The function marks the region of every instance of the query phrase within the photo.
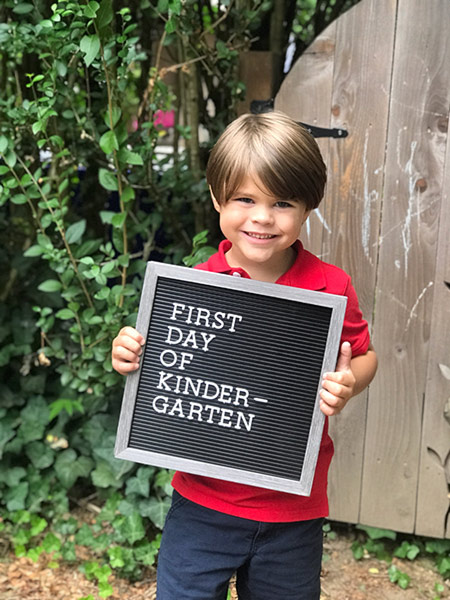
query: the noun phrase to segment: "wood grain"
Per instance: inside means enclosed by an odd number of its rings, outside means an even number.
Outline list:
[[[282,111],[299,121],[320,127],[330,127],[330,108],[332,89],[332,77],[334,61],[336,23],[334,23],[320,34],[293,67],[285,79],[275,100],[275,109]],[[317,255],[321,256],[324,224],[322,215],[325,199],[316,211],[312,213],[302,231],[302,240],[306,248]],[[317,140],[325,162],[328,166],[329,146],[330,142],[326,137]]]
[[[313,215],[305,240],[307,247],[325,260],[341,266],[352,275],[364,315],[372,326],[374,343],[380,360],[379,372],[369,391],[352,401],[340,416],[331,420],[330,430],[337,450],[331,467],[329,492],[332,519],[439,537],[450,536],[449,486],[450,458],[450,427],[442,413],[450,392],[450,381],[445,378],[438,364],[450,365],[450,288],[450,238],[450,150],[447,139],[450,98],[450,42],[445,28],[450,21],[449,0],[362,0],[317,39],[288,75],[276,100],[276,107],[299,120],[323,126],[342,127],[349,131],[348,139],[319,141],[328,166],[329,180],[320,215]]]
[[[374,328],[374,342],[379,351],[380,364],[379,373],[370,390],[360,520],[366,524],[410,532],[414,530],[426,375],[429,354],[438,231],[443,175],[442,149],[437,147],[430,124],[440,110],[448,93],[449,83],[443,74],[447,46],[445,28],[448,23],[449,3],[443,0],[424,3],[419,0],[399,0],[397,18],[393,78],[391,91],[388,139]]]
[[[442,43],[440,56],[437,57],[440,64],[439,78],[443,84],[439,95],[433,105],[434,114],[429,114],[429,125],[435,150],[434,155],[440,158],[446,155],[440,212],[440,220],[436,273],[433,284],[433,298],[430,346],[427,374],[419,476],[417,513],[415,530],[418,534],[443,538],[450,537],[450,424],[444,417],[444,408],[450,396],[450,381],[445,376],[439,365],[443,365],[450,368],[450,289],[447,285],[450,281],[450,147],[448,139],[448,109],[450,102],[450,44],[447,37]],[[446,20],[450,23],[450,6],[447,2],[446,11]]]
[[[335,65],[331,111],[333,127],[342,127],[350,131],[346,140],[332,140],[330,146],[330,175],[325,217],[330,229],[323,234],[322,256],[328,261],[341,267],[352,276],[364,316],[371,323],[373,310],[377,260],[377,247],[383,183],[389,102],[386,92],[390,85],[394,47],[394,31],[397,0],[379,0],[360,3],[338,20],[337,25]],[[336,448],[330,472],[330,496],[331,518],[358,523],[359,515],[367,403],[367,392],[352,400],[340,417],[330,420],[330,433]]]

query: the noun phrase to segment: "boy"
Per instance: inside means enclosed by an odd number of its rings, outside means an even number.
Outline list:
[[[348,298],[341,348],[336,371],[325,375],[320,394],[320,408],[327,417],[339,413],[351,397],[361,392],[370,382],[376,371],[376,356],[369,339],[367,323],[363,320],[349,276],[304,250],[298,239],[302,227],[311,212],[321,201],[326,180],[326,169],[316,143],[307,131],[285,115],[275,112],[256,115],[244,115],[229,125],[213,149],[207,166],[207,177],[214,206],[219,214],[221,229],[226,239],[220,244],[219,251],[197,268],[286,285],[344,295]],[[236,572],[239,600],[319,600],[323,518],[328,514],[327,473],[333,450],[326,421],[311,496],[305,497],[178,472],[173,479],[174,495],[164,528],[158,565],[158,600],[226,600],[229,578]],[[113,367],[122,375],[138,368],[143,338],[135,329],[123,328],[113,343]]]

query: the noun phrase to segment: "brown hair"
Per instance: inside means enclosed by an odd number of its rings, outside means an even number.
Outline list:
[[[263,185],[279,200],[295,200],[304,202],[308,210],[316,208],[322,199],[326,180],[326,168],[317,144],[309,132],[303,127],[280,111],[260,114],[244,114],[229,125],[220,137],[211,152],[207,167],[206,178],[217,201],[222,205],[235,193],[246,173],[259,178]]]

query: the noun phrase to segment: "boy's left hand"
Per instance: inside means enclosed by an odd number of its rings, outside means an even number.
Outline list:
[[[356,379],[352,371],[351,366],[352,350],[349,342],[344,342],[341,347],[335,372],[329,373],[325,373],[322,382],[322,388],[320,392],[320,408],[326,416],[332,416],[340,413],[348,401],[353,395]]]

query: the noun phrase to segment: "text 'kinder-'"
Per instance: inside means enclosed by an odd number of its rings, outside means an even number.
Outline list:
[[[170,320],[192,326],[187,332],[172,324],[167,324],[167,336],[164,342],[168,347],[161,351],[159,358],[164,369],[159,371],[159,379],[156,388],[157,392],[152,401],[152,408],[157,413],[201,423],[250,432],[256,415],[249,411],[252,402],[267,403],[267,399],[251,396],[249,389],[197,377],[193,378],[187,374],[178,372],[188,370],[195,357],[194,353],[182,350],[181,348],[207,353],[215,342],[220,340],[220,332],[234,333],[244,317],[233,313],[213,312],[204,308],[173,302]],[[211,330],[206,332],[199,329],[201,327]]]

